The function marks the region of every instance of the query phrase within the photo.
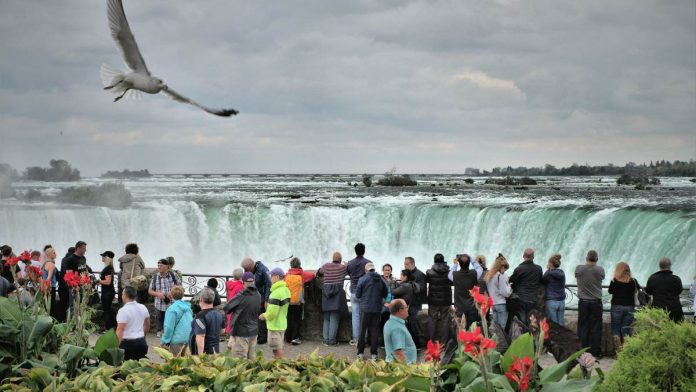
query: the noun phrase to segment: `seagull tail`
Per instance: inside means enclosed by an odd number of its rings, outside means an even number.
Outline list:
[[[114,85],[123,79],[125,75],[120,71],[106,64],[102,64],[100,74],[103,86],[104,88]],[[118,92],[117,90],[113,92]]]

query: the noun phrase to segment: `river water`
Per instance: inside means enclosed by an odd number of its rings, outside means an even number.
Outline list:
[[[475,183],[467,186],[462,175],[417,175],[418,187],[364,187],[358,175],[231,175],[227,176],[160,176],[123,182],[135,198],[131,208],[117,209],[42,202],[33,204],[12,199],[0,200],[0,241],[19,249],[37,249],[50,242],[62,253],[79,239],[88,242],[87,263],[100,270],[99,252],[110,249],[120,256],[126,243],[138,242],[145,262],[154,268],[157,259],[174,255],[179,269],[189,273],[229,274],[246,255],[265,262],[269,267],[289,265],[271,262],[292,255],[300,257],[305,268],[316,268],[330,259],[333,250],[342,251],[345,260],[352,258],[354,243],[363,242],[367,248],[367,256],[379,266],[388,262],[401,268],[404,256],[413,256],[422,270],[431,265],[434,253],[443,253],[449,261],[458,253],[482,254],[491,260],[501,251],[515,267],[525,247],[535,248],[538,261],[544,268],[549,255],[560,252],[569,283],[575,282],[571,272],[589,249],[596,249],[609,277],[618,261],[627,261],[642,284],[656,268],[660,256],[673,259],[673,269],[687,287],[696,273],[696,185],[687,178],[662,178],[662,185],[645,192],[616,186],[614,177],[539,177],[540,185],[519,189],[483,184],[484,179],[475,179]],[[40,189],[44,194],[56,194],[60,188],[77,184],[15,182],[16,190]],[[116,181],[89,177],[76,185],[97,184]]]

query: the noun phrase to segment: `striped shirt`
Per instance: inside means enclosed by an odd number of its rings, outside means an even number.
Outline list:
[[[343,283],[345,278],[347,274],[347,267],[341,263],[330,262],[323,265],[322,269],[324,273],[324,285],[330,284]]]
[[[180,281],[175,273],[169,270],[164,277],[158,272],[153,276],[151,281],[150,288],[155,291],[164,293],[167,297],[173,287],[177,285],[181,285],[181,281]],[[169,302],[165,303],[161,298],[155,297],[154,305],[156,309],[162,311],[166,311],[169,306]]]

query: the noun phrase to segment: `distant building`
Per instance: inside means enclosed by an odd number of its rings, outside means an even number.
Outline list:
[[[464,175],[476,176],[480,175],[480,170],[476,168],[467,168],[466,167]]]

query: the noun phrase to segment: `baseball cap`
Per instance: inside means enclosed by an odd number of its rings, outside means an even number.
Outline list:
[[[272,276],[277,276],[282,279],[284,278],[285,274],[283,270],[280,268],[278,267],[271,269],[270,274]]]
[[[110,251],[106,251],[99,255],[103,257],[108,257],[112,259],[116,256],[115,255],[114,252]]]
[[[375,269],[374,263],[370,262],[365,265],[365,271],[367,272]]]
[[[255,281],[254,274],[250,272],[244,272],[242,276],[242,281],[245,282],[253,282]]]

